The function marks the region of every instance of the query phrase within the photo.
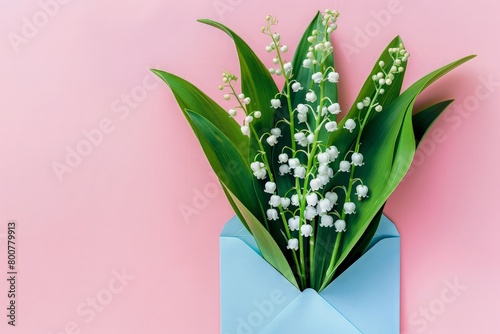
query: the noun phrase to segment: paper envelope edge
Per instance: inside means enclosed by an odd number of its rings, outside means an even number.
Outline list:
[[[221,234],[221,245],[223,238],[231,238],[241,240],[241,246],[246,246],[253,250],[259,257],[261,261],[265,262],[271,271],[274,271],[280,275],[276,270],[269,265],[264,259],[260,257],[260,253],[256,247],[255,242],[248,231],[244,227],[237,217],[234,217],[226,224]],[[375,236],[379,239],[372,247],[374,247],[382,240],[389,238],[397,239],[398,247],[397,256],[399,260],[399,234],[393,223],[384,215]],[[318,295],[323,297],[331,306],[334,310],[342,315],[342,304],[338,310],[338,305],[334,303],[329,295],[329,291],[330,285]],[[302,293],[294,287],[282,276],[282,289],[286,290],[290,289],[295,291],[298,296]],[[221,322],[224,322],[224,315],[222,302],[222,292],[224,289],[223,285],[222,262],[221,258]],[[398,291],[397,305],[398,309],[397,316],[397,328],[399,328],[399,279],[397,281]],[[273,319],[265,327],[269,326],[276,318],[280,317],[280,314],[286,311],[287,306],[277,313]],[[343,275],[346,276],[346,272],[349,272],[351,266],[341,275],[336,280],[340,279]],[[353,323],[349,316],[344,316],[348,322]],[[359,331],[361,333],[365,334],[378,333],[367,331],[363,332]],[[371,249],[361,257],[362,258],[371,251]],[[399,262],[397,270],[399,278]],[[356,323],[352,327],[357,328]],[[389,332],[386,334],[391,334],[394,332]],[[222,246],[221,248],[221,256],[222,254]],[[295,298],[289,303],[291,304]]]

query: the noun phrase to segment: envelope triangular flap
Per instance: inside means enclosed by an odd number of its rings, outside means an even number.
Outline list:
[[[379,225],[368,247],[368,251],[372,247],[379,241],[385,238],[394,237],[398,237],[400,236],[398,231],[395,225],[384,215],[382,215]]]
[[[302,293],[286,280],[276,269],[271,266],[244,241],[236,237],[222,236],[220,240],[221,268],[221,325],[223,334],[248,333],[258,333],[263,328],[293,300]]]
[[[325,334],[363,334],[341,314],[321,297],[319,296],[317,292],[311,289],[306,289],[294,300],[278,315],[274,318],[272,322],[259,333],[264,334],[276,334],[280,333],[297,334],[309,333],[314,334],[318,333]]]
[[[260,251],[255,240],[248,230],[246,229],[237,216],[235,216],[229,220],[224,227],[221,233],[220,237],[234,237],[239,239],[252,248],[256,252],[260,255]]]
[[[396,228],[385,216],[381,222],[381,233],[377,235],[378,241],[366,253],[331,283],[320,295],[348,319],[365,334],[395,334],[399,333],[400,303],[400,239]]]

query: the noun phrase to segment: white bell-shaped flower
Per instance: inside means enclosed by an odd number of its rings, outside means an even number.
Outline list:
[[[278,159],[279,162],[282,163],[286,163],[288,160],[288,155],[285,153],[281,153],[283,154],[279,154]]]
[[[305,99],[307,99],[305,100],[312,103],[315,102],[317,100],[317,96],[315,92],[313,91],[309,91],[306,95]]]
[[[283,164],[279,166],[279,174],[282,176],[289,173],[290,172],[290,168],[289,165],[285,164]]]
[[[288,249],[296,251],[299,249],[299,243],[298,239],[294,238],[290,239],[288,241],[287,249]]]
[[[333,71],[328,74],[327,80],[332,83],[338,83],[339,77],[339,73],[335,72],[334,73]]]
[[[331,202],[328,198],[324,198],[319,201],[319,212],[322,213],[329,211],[333,208],[333,204]]]
[[[323,186],[323,182],[319,178],[315,178],[310,181],[310,187],[313,191],[317,191],[318,190]]]
[[[270,131],[271,134],[276,136],[277,138],[282,136],[281,131],[281,129],[279,128],[272,128]]]
[[[327,174],[329,168],[327,164],[320,164],[320,166],[318,168],[318,174]]]
[[[275,109],[277,109],[281,107],[281,100],[279,99],[272,99],[271,102],[271,107]]]
[[[307,114],[298,114],[297,116],[298,122],[299,124],[307,122],[308,117]]]
[[[362,166],[364,164],[363,161],[363,155],[360,153],[353,153],[351,159],[352,160],[352,164],[356,166]]]
[[[299,206],[300,202],[299,204],[299,198],[297,194],[293,194],[291,197],[291,204],[294,206]]]
[[[306,137],[307,139],[307,143],[310,144],[314,142],[314,134],[310,133],[312,134],[310,134]]]
[[[327,108],[330,113],[336,115],[340,113],[341,111],[339,103],[333,103]]]
[[[321,112],[321,116],[325,116],[326,115],[328,111],[327,107],[322,107]],[[317,109],[319,110],[319,105]]]
[[[237,114],[236,110],[234,109],[230,109],[228,112],[228,113],[231,117],[235,117]]]
[[[355,203],[351,202],[345,202],[343,207],[346,214],[353,214],[357,213],[355,211],[356,207]]]
[[[310,68],[312,63],[312,60],[310,59],[305,59],[303,62],[303,67],[306,68]]]
[[[290,167],[290,169],[293,169],[298,167],[299,165],[300,167],[300,160],[297,158],[291,158],[288,160],[288,164]]]
[[[259,171],[261,169],[265,167],[264,163],[257,161],[250,163],[250,166],[253,172]]]
[[[329,154],[330,158],[330,159],[332,162],[336,160],[340,152],[339,151],[337,147],[333,145],[326,149],[326,153]]]
[[[266,213],[267,215],[267,219],[272,221],[277,220],[278,220],[278,211],[276,209],[272,208],[273,209],[268,209]]]
[[[324,195],[331,203],[333,209],[333,206],[337,203],[338,199],[338,195],[334,192],[328,192]]]
[[[307,220],[311,220],[315,218],[317,215],[318,214],[316,208],[312,206],[307,206],[305,212],[304,211],[304,216]]]
[[[254,117],[258,119],[259,118],[263,115],[262,114],[260,111],[255,111],[254,113]]]
[[[291,86],[291,87],[293,91],[293,92],[297,92],[303,89],[300,83],[301,82],[294,82]]]
[[[270,198],[269,203],[272,207],[277,207],[281,204],[281,200],[280,196],[276,195],[272,195]]]
[[[265,192],[270,194],[274,194],[274,193],[276,189],[276,184],[275,182],[268,181],[265,185]]]
[[[294,177],[302,179],[305,178],[306,170],[306,168],[302,166],[299,166],[294,169]]]
[[[265,179],[267,174],[264,163],[257,161],[253,162],[250,165],[251,168],[254,173],[253,173],[257,178],[258,179]]]
[[[353,131],[356,127],[356,123],[353,119],[349,119],[345,121],[344,128],[348,130],[352,133]]]
[[[318,84],[322,82],[323,78],[323,76],[322,72],[317,72],[313,74],[312,77],[313,82]]]
[[[318,202],[318,195],[314,192],[312,193],[308,193],[310,194],[306,195],[306,199],[307,205],[312,206],[316,206],[316,205]]]
[[[320,227],[332,227],[333,225],[333,217],[332,217],[328,215],[323,215],[321,218]]]
[[[254,176],[255,175],[257,179],[261,179],[262,180],[266,178],[267,174],[267,173],[266,169],[261,169],[261,170],[254,172]]]
[[[299,145],[307,148],[308,140],[306,136],[303,132],[299,132],[294,134],[294,138]]]
[[[324,152],[325,153],[320,153],[317,155],[317,159],[320,164],[328,164],[330,161],[330,157],[328,153]]]
[[[277,137],[275,135],[271,135],[266,138],[266,142],[271,146],[273,146],[277,144],[278,142]]]
[[[344,160],[340,162],[339,167],[339,171],[344,172],[348,172],[350,171],[350,167],[351,165],[349,161]]]
[[[336,230],[334,231],[337,232],[345,232],[346,230],[346,224],[345,220],[338,219],[334,224]]]
[[[284,197],[283,196],[280,200],[280,201],[282,208],[286,210],[289,206],[291,202],[290,198]]]
[[[295,216],[288,219],[288,224],[290,231],[295,231],[299,230],[300,221],[300,217],[299,216]]]
[[[317,179],[321,182],[322,186],[327,185],[330,180],[331,177],[329,175],[325,174],[319,174],[317,177]]]
[[[247,136],[250,135],[250,130],[249,126],[245,125],[244,125],[242,126],[241,127],[241,132],[245,135]]]
[[[367,195],[369,190],[367,186],[365,185],[361,185],[361,184],[356,186],[356,195],[357,195],[359,200],[362,200],[360,199],[365,198],[369,196]]]
[[[306,106],[308,105],[302,104],[298,104],[297,107],[297,112],[300,114],[307,114],[309,110],[310,109]]]
[[[312,226],[309,224],[305,224],[301,226],[300,230],[303,237],[308,237],[312,236],[313,230]]]
[[[291,62],[288,62],[283,65],[285,72],[286,73],[288,74],[289,73],[292,71],[293,67]]]
[[[328,132],[332,132],[338,130],[337,122],[333,121],[332,121],[325,123],[325,128],[327,131]]]

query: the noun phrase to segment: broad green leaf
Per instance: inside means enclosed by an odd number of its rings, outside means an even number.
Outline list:
[[[421,111],[417,112],[413,117],[413,127],[417,144],[418,145],[424,137],[427,132],[436,120],[442,113],[454,100],[446,100],[448,101],[443,101],[430,106]]]
[[[359,125],[350,136],[343,128],[346,119],[358,117],[358,111],[355,104],[365,97],[374,97],[376,91],[377,90],[371,77],[381,71],[379,64],[382,60],[385,64],[384,68],[390,68],[392,62],[392,58],[388,50],[391,48],[400,47],[403,43],[400,37],[396,36],[387,46],[381,54],[367,78],[359,94],[348,113],[338,125],[339,130],[331,133],[325,142],[327,146],[334,145],[340,150],[340,156],[335,163],[334,170],[338,170],[338,165],[341,160],[341,158],[354,146],[359,129]],[[386,87],[385,92],[379,100],[382,105],[389,105],[399,96],[404,76],[404,71],[396,75],[392,84]],[[328,266],[321,258],[321,249],[316,247],[314,256],[315,260],[313,277],[315,286],[318,287],[323,283],[324,272]],[[318,229],[316,236],[316,243],[330,245],[335,244],[336,234],[326,229]],[[334,185],[347,185],[349,178],[349,173],[338,173],[324,189],[324,192],[329,191]],[[340,197],[340,202],[345,201],[342,192],[337,191]],[[407,62],[400,64],[405,70]],[[331,256],[331,248],[330,250],[327,256]]]
[[[372,220],[368,226],[365,232],[358,242],[353,248],[346,258],[338,268],[335,273],[334,278],[338,276],[360,258],[367,250],[379,226],[380,221],[382,217],[385,204],[382,207]]]
[[[270,101],[279,92],[277,87],[268,70],[244,40],[239,37],[235,32],[220,23],[206,19],[199,20],[199,22],[215,27],[226,33],[233,39],[239,59],[241,75],[241,87],[242,91],[246,96],[251,98],[251,102],[247,107],[250,111],[261,111],[262,115],[260,119],[255,119],[252,123],[259,137],[264,133],[269,131],[274,125],[274,110],[270,106]],[[252,159],[258,149],[257,140],[251,140],[251,157]],[[268,153],[269,160],[272,156]]]
[[[398,35],[389,43],[380,56],[368,76],[352,106],[349,111],[339,124],[339,129],[342,129],[347,119],[358,117],[358,111],[356,107],[357,102],[360,102],[363,98],[368,97],[372,98],[375,95],[376,89],[372,76],[377,74],[380,70],[379,62],[384,61],[386,69],[391,67],[392,62],[392,58],[388,50],[392,48],[398,47],[404,43]],[[406,69],[407,62],[403,62],[400,66],[403,67],[404,71],[395,75],[395,78],[390,86],[386,86],[384,94],[379,97],[379,102],[383,107],[390,105],[394,99],[398,97],[400,93]],[[331,133],[326,143],[326,146],[335,145],[343,155],[351,148],[359,130],[359,125],[353,132],[353,136],[347,136],[341,131],[336,131]]]
[[[256,193],[253,187],[253,181],[254,177],[246,160],[225,134],[203,116],[190,110],[185,110],[185,115],[196,135],[211,166],[221,182],[223,182],[226,186],[247,208],[257,216],[260,221],[264,221],[265,217],[263,209],[260,205],[263,195],[262,191]]]
[[[240,211],[246,222],[249,230],[251,232],[255,239],[263,258],[286,278],[293,285],[299,290],[299,287],[297,281],[291,268],[281,249],[268,231],[263,227],[261,222],[253,215],[251,210],[247,209],[247,207],[239,201],[238,197],[231,193],[228,187],[226,187],[227,192],[229,193],[231,198]]]
[[[361,178],[370,188],[370,198],[361,201],[351,198],[356,204],[357,214],[350,215],[347,222],[348,226],[347,230],[344,234],[341,246],[341,254],[334,268],[323,281],[321,289],[325,288],[331,280],[335,271],[343,262],[362,237],[372,220],[402,179],[409,168],[415,152],[415,138],[412,123],[412,111],[416,97],[428,86],[446,73],[474,57],[469,56],[449,64],[429,74],[416,82],[380,113],[376,113],[363,132],[361,151],[365,158],[366,166],[356,168],[355,177]]]
[[[224,110],[215,102],[196,87],[187,81],[173,74],[159,70],[153,69],[151,71],[163,80],[171,89],[182,111],[189,109],[199,114],[205,118],[221,131],[239,151],[243,157],[247,160],[249,142],[248,138],[242,135],[240,128],[236,122],[228,116],[227,112]]]

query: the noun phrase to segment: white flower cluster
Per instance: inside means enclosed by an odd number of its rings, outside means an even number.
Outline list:
[[[342,129],[356,138],[356,145],[339,160],[340,153],[335,145],[326,146],[320,139],[320,134],[331,133],[340,130],[336,118],[341,112],[340,104],[324,95],[325,85],[338,84],[340,76],[333,67],[327,66],[325,62],[333,51],[329,36],[337,27],[338,11],[326,10],[323,16],[323,29],[314,30],[307,40],[310,44],[307,54],[301,65],[310,71],[310,86],[306,87],[300,82],[294,79],[294,71],[292,63],[285,60],[284,55],[288,50],[287,46],[281,43],[281,35],[271,30],[278,21],[273,17],[267,16],[267,26],[262,28],[262,32],[270,37],[271,43],[266,46],[266,51],[275,53],[270,73],[285,77],[285,90],[270,100],[267,112],[272,112],[286,105],[290,117],[279,120],[272,129],[258,137],[259,150],[250,166],[255,177],[262,182],[264,192],[269,195],[268,208],[264,211],[269,222],[282,220],[288,249],[298,251],[303,247],[303,238],[314,238],[316,228],[334,228],[337,233],[346,232],[348,217],[356,214],[357,204],[368,197],[369,189],[360,178],[354,178],[356,169],[365,165],[364,157],[360,150],[360,140],[362,131],[372,111],[381,112],[382,106],[379,101],[385,87],[391,85],[396,78],[397,73],[404,71],[403,63],[410,56],[402,46],[388,50],[392,59],[391,64],[379,63],[380,71],[372,76],[376,91],[376,95],[363,97],[356,105],[357,116],[347,119],[343,123]],[[223,73],[223,84],[220,89],[229,88],[230,92],[223,97],[228,100],[234,97],[239,104],[228,112],[231,117],[235,117],[239,108],[244,111],[244,119],[240,129],[245,136],[258,136],[251,123],[262,116],[261,111],[249,112],[248,106],[252,99],[242,93],[237,94],[232,83],[237,79],[233,74]],[[331,181],[336,173],[349,173],[349,181],[347,185],[332,185]],[[281,124],[287,124],[290,129],[290,146],[277,145],[283,136]],[[278,168],[274,176],[273,163],[268,160],[269,147],[280,152],[277,156]],[[294,185],[289,189],[278,189],[280,178]],[[302,101],[292,101],[292,95],[297,94],[307,88]],[[344,191],[342,202],[336,189]]]

